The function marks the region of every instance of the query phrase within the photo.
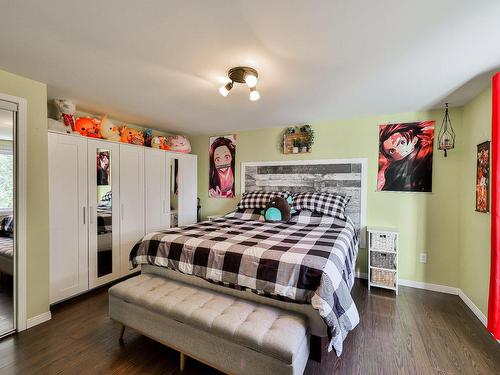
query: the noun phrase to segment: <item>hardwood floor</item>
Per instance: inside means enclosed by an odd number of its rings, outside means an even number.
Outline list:
[[[368,293],[365,283],[358,280],[352,292],[361,315],[361,323],[346,339],[344,352],[339,360],[333,353],[321,364],[311,361],[307,365],[306,374],[479,374],[500,374],[500,345],[489,335],[484,327],[461,301],[456,296],[402,287],[399,297],[394,297],[391,293],[379,290]],[[120,330],[118,325],[110,321],[107,315],[107,289],[103,288],[53,308],[51,321],[0,341],[0,374],[180,374],[178,353],[127,329],[122,344],[118,340]],[[187,359],[185,374],[220,374],[215,371],[191,359]]]

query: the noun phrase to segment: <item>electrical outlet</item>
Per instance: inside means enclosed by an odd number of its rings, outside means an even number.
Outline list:
[[[420,262],[423,263],[427,263],[427,253],[420,253]]]

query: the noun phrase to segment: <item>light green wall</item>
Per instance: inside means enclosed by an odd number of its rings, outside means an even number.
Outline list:
[[[463,133],[460,146],[462,149],[460,195],[460,224],[459,228],[460,250],[460,261],[459,265],[460,287],[463,291],[486,316],[487,312],[490,268],[490,226],[491,214],[475,212],[475,190],[476,156],[477,144],[491,139],[491,102],[492,90],[489,88],[463,107]]]
[[[432,111],[368,117],[348,120],[312,124],[317,136],[312,154],[302,155],[284,155],[280,153],[281,128],[237,132],[236,171],[236,191],[240,192],[240,163],[247,161],[258,161],[341,158],[368,158],[368,203],[367,225],[392,226],[400,229],[400,278],[431,283],[454,286],[458,286],[458,228],[459,174],[461,158],[459,149],[451,151],[446,159],[436,148],[434,155],[433,193],[376,192],[377,161],[378,153],[378,124],[424,120],[436,120],[436,128],[439,128],[443,115],[443,111]],[[193,152],[198,155],[198,191],[202,207],[202,216],[225,213],[234,209],[239,198],[231,199],[208,198],[208,135],[191,137]],[[462,133],[461,108],[453,108],[451,112],[453,123],[459,139]],[[357,271],[366,272],[367,266],[367,257],[366,250],[362,249],[358,258]],[[419,263],[420,252],[428,252],[428,264]]]
[[[27,146],[28,150],[27,155],[27,252],[27,318],[34,317],[49,310],[49,237],[48,214],[48,162],[47,139],[47,92],[45,84],[28,79],[0,70],[0,92],[11,95],[25,98],[27,102],[28,114]]]

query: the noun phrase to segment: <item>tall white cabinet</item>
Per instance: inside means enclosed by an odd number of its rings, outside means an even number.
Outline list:
[[[122,276],[137,271],[137,269],[129,270],[129,255],[132,248],[145,234],[144,219],[145,210],[144,191],[145,186],[144,173],[144,147],[124,144],[120,144],[120,177],[119,181],[120,195],[120,271]]]
[[[51,185],[49,192],[49,210],[50,257],[50,270],[58,272],[50,272],[50,301],[62,300],[88,290],[88,257],[87,182],[87,140],[83,138],[49,134],[49,178]]]
[[[55,303],[138,271],[129,269],[129,254],[134,245],[148,232],[169,229],[172,225],[171,218],[174,214],[179,225],[196,223],[196,170],[197,160],[195,155],[180,154],[138,146],[49,132],[49,193],[50,221],[50,302]]]

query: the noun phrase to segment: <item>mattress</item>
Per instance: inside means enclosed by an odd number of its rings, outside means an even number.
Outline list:
[[[132,266],[147,264],[176,270],[189,275],[193,275],[224,286],[242,290],[248,290],[260,295],[312,306],[325,322],[330,340],[329,350],[334,349],[340,356],[344,338],[359,322],[358,312],[350,294],[354,278],[354,268],[358,247],[358,239],[352,222],[346,217],[328,217],[319,219],[308,216],[298,215],[288,223],[268,223],[250,215],[246,212],[235,212],[215,220],[148,234],[134,246],[130,256]]]

